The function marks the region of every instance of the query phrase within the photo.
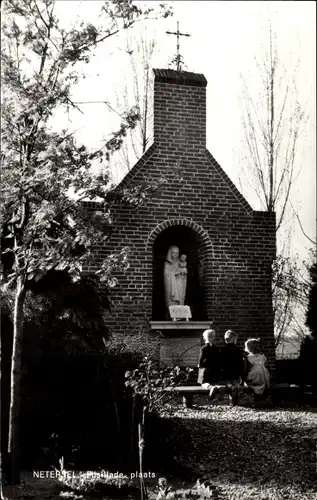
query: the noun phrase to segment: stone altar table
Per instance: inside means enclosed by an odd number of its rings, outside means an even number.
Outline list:
[[[201,339],[203,331],[212,327],[212,321],[184,321],[150,321],[150,327],[152,331],[160,332],[161,336],[160,351],[160,366],[184,366],[193,368],[197,367],[199,360],[201,346],[202,344]]]

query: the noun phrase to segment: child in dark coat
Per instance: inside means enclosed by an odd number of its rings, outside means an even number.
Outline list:
[[[225,385],[226,389],[220,389],[220,392],[229,391],[232,404],[234,405],[238,404],[239,387],[244,377],[244,360],[242,352],[237,346],[236,343],[239,335],[232,330],[227,330],[224,335],[225,345],[222,349],[221,354],[221,364],[222,372],[221,376],[223,384]]]
[[[220,373],[220,353],[218,347],[214,344],[214,340],[216,335],[215,331],[211,329],[203,331],[203,337],[205,344],[202,348],[199,363],[198,383],[204,387],[210,389],[210,395],[212,395],[215,390],[213,383],[219,381]]]

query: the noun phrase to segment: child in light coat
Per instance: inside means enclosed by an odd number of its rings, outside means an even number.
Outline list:
[[[261,351],[260,339],[250,339],[245,342],[245,349],[246,353],[245,364],[246,371],[245,382],[248,387],[252,388],[256,398],[260,399],[265,396],[270,385],[270,375],[265,365],[267,361],[265,355]]]

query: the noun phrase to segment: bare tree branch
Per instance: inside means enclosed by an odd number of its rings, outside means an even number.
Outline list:
[[[278,52],[276,35],[269,22],[267,41],[267,47],[260,58],[255,58],[255,66],[259,76],[260,86],[254,94],[250,79],[242,77],[243,89],[240,102],[245,141],[245,164],[242,168],[240,185],[244,191],[246,185],[252,188],[262,206],[269,212],[276,212],[276,232],[281,249],[274,267],[272,289],[276,342],[280,342],[293,323],[293,316],[299,305],[305,303],[305,279],[301,276],[296,261],[292,262],[288,256],[289,248],[289,239],[285,240],[283,249],[282,228],[290,225],[289,217],[291,204],[292,189],[300,171],[300,164],[298,160],[299,134],[305,118],[296,94],[295,73],[298,69],[298,65],[290,78]]]
[[[315,246],[317,245],[317,240],[315,240],[315,241],[308,236],[303,227],[302,223],[298,214],[295,210],[291,202],[291,206],[293,210],[293,212],[299,224],[301,230],[303,234],[308,240],[310,242]]]

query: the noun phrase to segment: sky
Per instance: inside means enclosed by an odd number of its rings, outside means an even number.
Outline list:
[[[186,65],[185,70],[204,74],[207,79],[207,147],[236,185],[239,179],[244,138],[239,101],[241,93],[241,73],[250,83],[256,92],[256,82],[254,57],[262,53],[267,39],[266,35],[269,18],[277,35],[279,53],[289,72],[299,65],[296,82],[299,100],[307,115],[306,124],[300,135],[298,146],[298,176],[292,197],[293,204],[300,216],[303,227],[310,238],[316,240],[316,2],[274,1],[177,1],[168,3],[173,6],[174,16],[166,19],[139,23],[136,27],[109,40],[97,49],[90,63],[82,69],[85,77],[73,91],[73,100],[87,103],[80,105],[82,112],[72,111],[67,115],[57,117],[59,124],[64,122],[77,132],[77,139],[90,148],[98,148],[102,140],[118,127],[121,118],[106,105],[87,102],[94,101],[108,101],[116,109],[116,95],[131,76],[127,55],[125,51],[126,37],[136,41],[145,28],[148,37],[156,37],[157,49],[153,61],[153,67],[165,68],[176,51],[176,38],[166,34],[167,30],[176,32],[176,22],[180,22],[180,31],[192,34],[189,38],[181,37],[181,53]],[[102,2],[87,0],[82,2],[59,0],[57,13],[66,27],[77,17],[95,22]],[[301,257],[306,258],[308,249],[311,245],[303,235],[297,223],[295,223],[292,239],[294,252],[298,252]],[[246,194],[246,198],[254,209],[261,210],[254,195],[251,191]],[[144,5],[161,3],[162,2],[138,2]],[[113,176],[119,182],[122,171]]]

